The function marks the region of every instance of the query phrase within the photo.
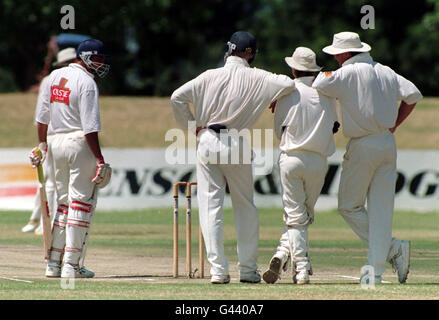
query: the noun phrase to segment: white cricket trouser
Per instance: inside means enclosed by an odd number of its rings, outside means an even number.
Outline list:
[[[278,249],[285,252],[287,248],[291,255],[297,271],[310,269],[308,231],[308,226],[314,221],[314,207],[323,186],[325,177],[327,170],[327,158],[317,153],[305,151],[294,151],[296,152],[281,153],[279,160],[279,164],[282,189],[282,197],[284,209],[284,220],[286,227],[283,231]]]
[[[54,219],[57,207],[56,202],[56,195],[55,174],[54,170],[53,157],[52,153],[51,146],[52,135],[48,135],[47,140],[48,150],[46,154],[46,158],[43,163],[43,167],[45,182],[45,187],[52,224]],[[30,220],[41,220],[41,205],[39,191],[38,191],[35,198],[34,208]]]
[[[277,251],[281,251],[285,253],[286,255],[290,255],[291,250],[290,246],[290,242],[287,229],[286,226],[285,226],[281,235],[278,247],[277,246]]]
[[[257,271],[257,254],[259,234],[259,227],[258,212],[253,202],[253,180],[251,164],[217,164],[205,163],[200,155],[206,155],[207,148],[218,143],[218,136],[209,130],[205,130],[199,136],[197,167],[197,195],[201,228],[205,242],[207,258],[211,266],[210,272],[212,276],[223,276],[229,274],[229,262],[224,253],[223,230],[223,207],[226,185],[229,187],[235,220],[239,272],[241,277]],[[210,153],[213,153],[211,148]]]
[[[396,176],[396,147],[393,134],[388,131],[371,135],[360,138],[351,139],[347,145],[345,154],[343,159],[338,198],[338,206],[339,212],[354,231],[369,248],[368,257],[368,264],[374,267],[376,276],[382,275],[385,270],[385,264],[395,253],[390,250],[392,238],[392,225]],[[365,205],[367,199],[367,210]]]
[[[76,131],[68,133],[57,134],[53,137],[52,150],[54,158],[58,208],[55,218],[53,228],[53,242],[51,256],[51,260],[61,261],[63,252],[65,252],[64,261],[74,265],[78,264],[83,248],[83,243],[87,232],[90,226],[92,216],[96,204],[97,196],[94,192],[95,188],[95,184],[91,181],[96,171],[96,160],[89,147],[82,131]]]

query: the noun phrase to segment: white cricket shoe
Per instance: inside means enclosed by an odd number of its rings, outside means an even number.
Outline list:
[[[243,283],[260,283],[261,279],[261,275],[256,271],[254,271],[253,273],[242,275],[240,275],[240,282]]]
[[[33,232],[35,231],[38,225],[38,221],[34,220],[30,220],[27,225],[24,226],[21,231],[24,233]]]
[[[230,281],[230,276],[228,275],[223,276],[219,275],[217,276],[212,276],[210,282],[213,284],[228,284]]]
[[[93,278],[95,274],[93,271],[87,269],[83,266],[84,267],[79,268],[79,266],[75,266],[68,263],[67,263],[63,266],[61,274],[61,278]]]
[[[51,278],[57,278],[61,276],[61,262],[55,261],[49,261],[46,267],[46,269],[45,276]]]
[[[398,280],[401,284],[406,282],[408,276],[410,264],[410,245],[411,247],[410,241],[404,240],[399,240],[400,246],[397,254],[389,261],[392,265],[394,272],[397,272],[398,276]]]
[[[275,283],[278,279],[280,279],[281,270],[286,271],[287,271],[288,267],[288,262],[290,258],[290,256],[284,252],[280,251],[277,251],[270,261],[269,268],[268,270],[264,272],[263,276],[263,280],[267,283],[271,284]]]
[[[293,275],[293,282],[296,284],[302,285],[304,284],[308,284],[310,283],[309,276],[309,271],[307,270],[302,270]]]

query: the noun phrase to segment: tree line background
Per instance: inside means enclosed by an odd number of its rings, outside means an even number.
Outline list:
[[[110,74],[103,80],[98,80],[101,93],[115,95],[169,96],[176,88],[205,70],[222,66],[226,43],[234,31],[243,30],[251,32],[257,39],[259,51],[253,66],[277,73],[290,74],[290,70],[283,60],[299,46],[308,46],[316,52],[318,64],[326,70],[335,70],[338,66],[332,58],[321,51],[324,46],[331,44],[334,32],[353,31],[359,33],[362,40],[372,46],[371,54],[375,60],[387,65],[416,84],[424,95],[436,96],[439,88],[439,0],[394,1],[326,0],[190,0],[95,1],[73,0],[64,1],[32,0],[0,0],[0,92],[26,91],[38,82],[37,75],[42,70],[50,37],[62,33],[76,33],[89,35],[103,41],[111,56],[108,61],[111,65]],[[75,30],[61,30],[60,22],[63,16],[59,9],[67,3],[75,8]],[[375,8],[375,29],[363,30],[359,24],[364,15],[360,11],[362,6],[368,4]]]

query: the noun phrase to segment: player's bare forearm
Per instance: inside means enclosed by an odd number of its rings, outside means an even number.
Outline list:
[[[98,132],[91,132],[93,133],[86,134],[85,137],[88,144],[92,152],[97,159],[101,159],[103,157],[101,151],[98,135]]]
[[[416,105],[416,103],[410,105],[402,101],[399,108],[398,113],[397,119],[394,127],[389,130],[393,133],[394,131],[395,133],[396,128],[408,117],[415,107]]]
[[[37,123],[37,130],[39,142],[47,142],[47,134],[48,126],[49,125],[38,122]]]

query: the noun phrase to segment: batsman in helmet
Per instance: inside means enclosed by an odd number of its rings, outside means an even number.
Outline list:
[[[98,87],[94,79],[95,76],[103,77],[108,73],[110,66],[105,63],[106,56],[103,43],[95,39],[88,39],[79,44],[75,61],[64,68],[54,70],[50,75],[48,81],[48,88],[42,95],[42,103],[37,107],[36,116],[39,146],[33,149],[30,155],[31,164],[35,167],[44,161],[47,151],[47,131],[50,124],[53,135],[50,145],[54,162],[57,197],[57,208],[52,228],[53,238],[46,270],[46,277],[79,278],[90,278],[94,276],[94,272],[86,269],[83,264],[90,226],[97,202],[97,188],[103,188],[109,183],[112,171],[110,165],[104,161],[99,142],[98,134],[101,130]]]

